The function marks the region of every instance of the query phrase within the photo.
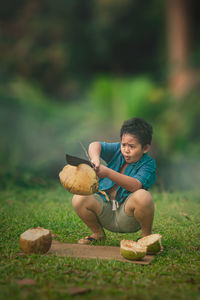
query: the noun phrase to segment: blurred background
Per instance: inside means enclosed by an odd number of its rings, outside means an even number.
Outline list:
[[[58,174],[65,164],[65,153],[86,157],[79,143],[82,142],[87,147],[92,140],[100,140],[114,142],[119,140],[119,131],[123,121],[132,117],[143,117],[153,125],[154,131],[151,155],[156,159],[158,170],[157,188],[163,190],[198,188],[200,180],[200,30],[200,2],[196,0],[64,0],[14,0],[1,3],[0,18],[0,164],[1,187],[6,188],[12,183],[25,186],[40,185],[48,186],[58,182]]]

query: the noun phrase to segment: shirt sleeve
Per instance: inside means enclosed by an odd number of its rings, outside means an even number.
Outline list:
[[[120,147],[120,143],[112,143],[100,142],[101,146],[101,152],[100,157],[107,163],[111,160],[113,156]]]
[[[141,166],[137,173],[134,176],[134,178],[138,179],[142,184],[143,188],[147,190],[151,185],[155,183],[156,179],[156,165],[154,161],[155,160],[153,160],[148,163]]]

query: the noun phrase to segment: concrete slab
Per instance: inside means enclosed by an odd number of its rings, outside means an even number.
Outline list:
[[[95,259],[114,260],[129,263],[146,265],[150,263],[154,258],[155,257],[151,255],[147,255],[140,261],[134,261],[128,260],[122,257],[120,253],[120,247],[106,246],[85,245],[75,244],[61,243],[53,239],[51,247],[48,253],[51,254],[55,254],[59,256],[75,257],[85,259]]]

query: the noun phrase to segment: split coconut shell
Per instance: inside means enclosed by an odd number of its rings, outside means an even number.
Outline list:
[[[52,241],[52,238],[51,231],[43,228],[42,227],[38,227],[36,228],[31,228],[26,231],[20,235],[20,245],[22,250],[27,254],[35,253],[36,254],[42,254],[46,253],[50,249]]]
[[[147,248],[147,254],[152,255],[153,255],[159,252],[162,248],[161,240],[162,236],[159,234],[153,234],[149,235],[140,239],[139,239],[137,243],[142,246],[146,246]]]
[[[146,246],[139,245],[139,244],[133,241],[129,240],[121,240],[120,245],[120,252],[123,257],[130,260],[141,260],[146,254],[147,250]]]
[[[162,248],[161,240],[162,236],[159,234],[153,234],[142,238],[136,242],[131,240],[121,240],[120,245],[120,251],[122,256],[127,259],[132,260],[141,260],[146,254],[150,255],[154,255],[158,253]]]
[[[59,177],[62,184],[67,190],[73,194],[82,195],[89,195],[93,194],[98,191],[99,182],[96,173],[93,168],[86,164],[81,164],[77,166],[67,165],[63,168],[63,170],[59,173]]]

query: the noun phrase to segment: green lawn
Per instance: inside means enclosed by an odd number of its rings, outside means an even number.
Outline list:
[[[30,188],[14,187],[0,192],[0,200],[1,204],[0,213],[0,299],[36,299],[40,300],[53,299],[69,299],[73,298],[90,299],[143,299],[190,299],[200,300],[200,199],[198,192],[161,193],[153,192],[156,210],[153,233],[160,233],[163,237],[164,251],[157,256],[151,264],[146,266],[105,260],[83,260],[71,258],[59,257],[52,255],[38,255],[20,256],[19,237],[21,233],[31,227],[41,226],[51,230],[56,234],[58,241],[74,243],[80,238],[88,234],[89,232],[72,210],[71,199],[72,195],[65,191],[63,187],[59,185],[49,189],[40,187]],[[106,245],[118,246],[122,238],[135,239],[140,236],[141,232],[133,234],[115,234],[107,231]],[[75,286],[90,289],[86,293],[74,296],[70,295],[70,288]],[[26,278],[34,279],[35,285],[19,285],[19,280]]]

